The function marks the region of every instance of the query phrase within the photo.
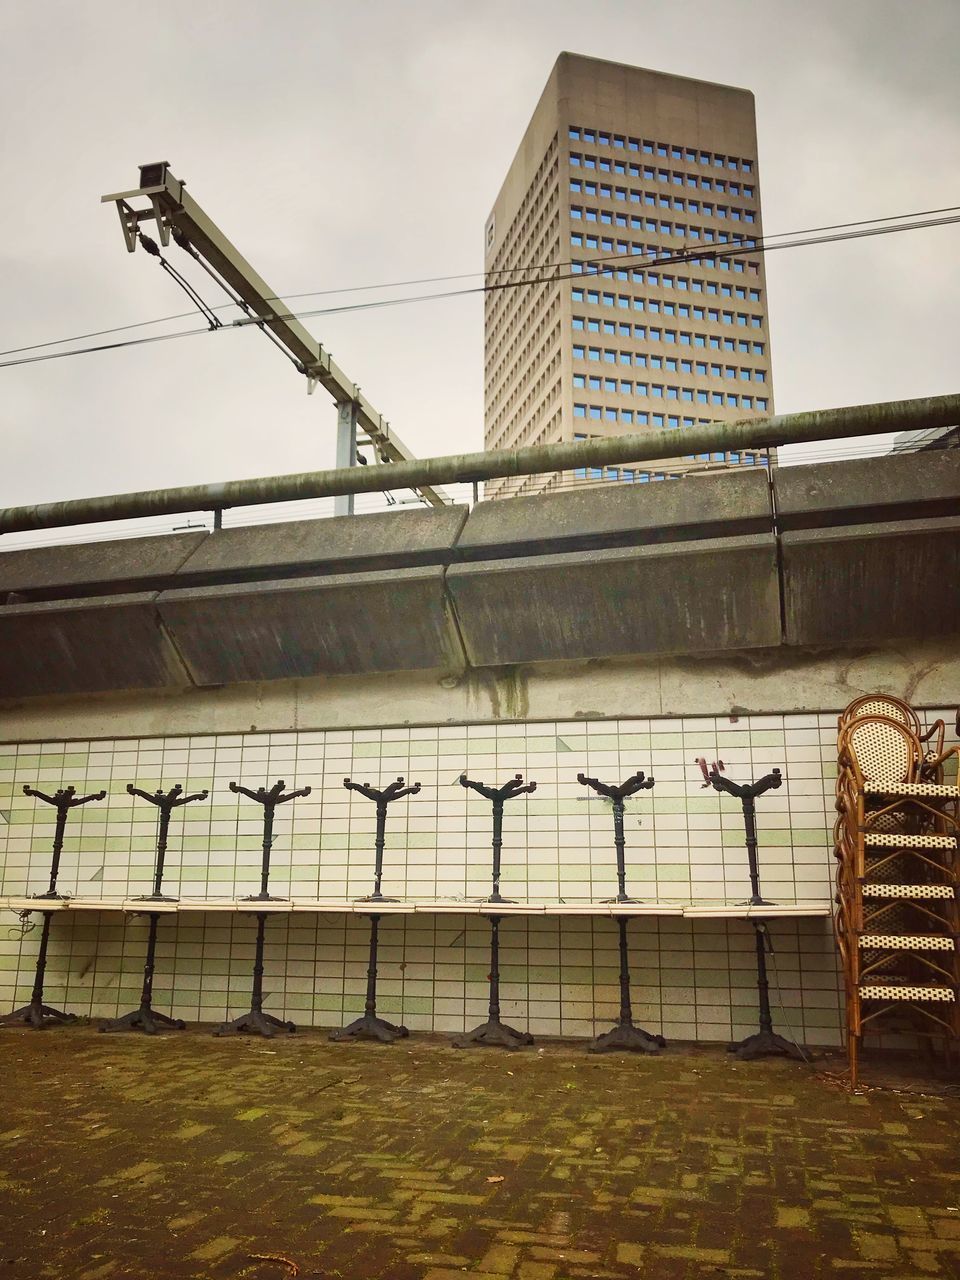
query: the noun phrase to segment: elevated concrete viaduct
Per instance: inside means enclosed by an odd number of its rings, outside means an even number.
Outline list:
[[[479,506],[405,511],[0,553],[0,696],[5,702],[137,690],[187,691],[242,684],[427,672],[442,680],[487,679],[519,666],[606,660],[754,656],[756,663],[806,663],[814,649],[834,650],[955,636],[960,619],[960,452],[944,451],[795,467],[696,476],[675,484],[603,486]]]

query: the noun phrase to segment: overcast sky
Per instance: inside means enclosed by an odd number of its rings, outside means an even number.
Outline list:
[[[0,9],[0,157],[2,165],[0,350],[186,311],[189,303],[147,255],[127,255],[115,211],[100,195],[136,186],[139,164],[162,159],[279,294],[339,289],[481,270],[484,221],[558,52],[567,50],[750,88],[756,94],[764,223],[767,234],[960,204],[960,103],[956,75],[960,6],[956,0],[671,0],[414,0],[268,0],[31,3],[8,0]],[[304,381],[261,334],[248,329],[0,370],[0,506],[332,466],[335,410],[324,392],[307,399]],[[960,226],[768,255],[767,267],[775,395],[779,412],[954,392],[960,322]],[[306,324],[419,456],[482,448],[482,302],[472,297],[311,319]],[[368,301],[390,291],[302,299],[304,308]]]

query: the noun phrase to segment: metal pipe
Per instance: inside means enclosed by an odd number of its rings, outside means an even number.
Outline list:
[[[908,430],[932,429],[960,424],[960,393],[946,396],[854,406],[731,422],[718,422],[682,429],[651,429],[629,435],[384,464],[373,467],[312,472],[80,499],[0,510],[0,533],[249,505],[430,486],[674,458],[681,454],[739,451]]]

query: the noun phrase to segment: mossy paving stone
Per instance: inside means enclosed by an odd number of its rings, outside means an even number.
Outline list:
[[[334,1046],[312,1031],[281,1041],[216,1041],[199,1031],[149,1040],[105,1041],[90,1029],[71,1028],[43,1035],[7,1028],[0,1037],[2,1075],[0,1275],[102,1280],[125,1276],[211,1280],[284,1276],[283,1263],[251,1260],[252,1253],[296,1259],[302,1276],[442,1280],[462,1276],[549,1280],[597,1277],[685,1280],[706,1275],[770,1279],[960,1275],[960,1192],[954,1179],[960,1111],[944,1097],[886,1092],[849,1096],[800,1063],[731,1061],[720,1049],[680,1048],[654,1059],[588,1059],[580,1045],[548,1043],[541,1054],[454,1054],[438,1036],[389,1046]]]

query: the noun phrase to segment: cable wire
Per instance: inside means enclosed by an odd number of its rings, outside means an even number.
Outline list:
[[[645,254],[620,254],[593,260],[585,265],[591,270],[558,274],[548,277],[487,284],[466,289],[303,311],[278,315],[276,319],[300,319],[389,307],[561,282],[569,279],[609,275],[614,269],[609,263],[649,259],[644,265],[658,267],[686,263],[713,266],[716,261],[747,252],[766,253],[776,250],[826,244],[936,226],[951,225],[960,222],[959,216],[867,229],[843,234],[785,241],[768,245],[764,239],[751,240],[749,245],[738,243],[719,248],[687,250],[673,255],[662,255],[661,251],[654,249]],[[49,352],[43,355],[0,361],[0,368],[4,368],[108,350],[141,345],[214,331],[209,327],[115,342],[61,352]],[[215,328],[218,332],[253,325],[264,327],[261,317],[245,317]]]
[[[266,301],[286,301],[312,297],[372,291],[379,289],[398,288],[430,283],[444,283],[456,280],[514,274],[522,272],[546,271],[573,264],[572,258],[551,263],[532,264],[515,267],[442,276],[429,277],[367,285],[308,291],[268,297]],[[187,318],[196,313],[192,312],[174,313],[147,321],[135,322],[8,349],[0,351],[0,356],[15,355],[52,346],[90,339]],[[960,212],[960,205],[836,224],[830,224],[801,231],[774,233],[754,239],[760,243],[789,236],[812,235],[827,231],[844,230],[853,227],[864,227],[910,218],[915,219]],[[426,295],[409,301],[430,300],[436,297],[459,296],[459,291],[449,291],[445,293]],[[182,245],[209,271],[206,263],[185,238]],[[210,308],[210,311],[226,310],[232,304],[249,310],[241,299],[235,298],[232,303]],[[335,314],[340,308],[300,313],[304,318],[312,315]],[[384,300],[380,305],[390,305],[407,299]],[[636,258],[643,255],[616,255],[611,261],[621,260],[624,256]],[[931,222],[916,225],[944,225],[944,222]],[[700,256],[716,256],[706,253]],[[478,291],[467,289],[466,293]],[[225,288],[223,281],[217,281]]]

